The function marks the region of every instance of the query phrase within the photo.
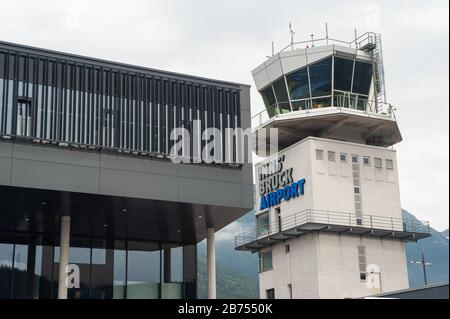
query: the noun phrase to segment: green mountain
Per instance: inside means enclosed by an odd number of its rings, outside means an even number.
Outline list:
[[[254,227],[254,212],[252,211],[242,217],[218,232],[216,236],[217,298],[258,298],[259,294],[258,281],[258,258],[257,254],[252,254],[248,252],[234,251],[234,235],[250,230]],[[421,240],[417,243],[406,243],[406,253],[408,261],[420,260],[423,247],[426,261],[432,263],[427,269],[428,284],[444,282],[449,281],[449,266],[448,233],[445,235],[431,228],[431,237]],[[198,246],[198,298],[207,298],[206,255],[206,242],[202,241]],[[410,287],[418,287],[423,285],[423,278],[422,269],[420,265],[408,263],[408,271]],[[405,218],[417,219],[404,209],[403,214]]]
[[[406,244],[406,255],[408,261],[421,261],[422,248],[425,256],[425,261],[431,263],[431,265],[427,267],[427,278],[429,284],[435,283],[448,282],[449,280],[449,243],[448,236],[446,237],[441,233],[432,228],[431,229],[431,237],[426,238],[421,240],[416,243],[411,242]],[[421,265],[408,263],[408,271],[410,287],[419,287],[424,284],[423,271]],[[403,210],[403,215],[406,220],[410,218],[417,220],[414,216],[405,210]]]

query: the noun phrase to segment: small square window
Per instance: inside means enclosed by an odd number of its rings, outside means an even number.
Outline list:
[[[357,164],[358,162],[358,156],[354,155],[352,157],[352,163]]]
[[[363,164],[366,166],[370,166],[370,157],[366,156],[364,156],[363,159]]]
[[[382,159],[380,158],[374,158],[374,164],[376,168],[382,168]]]
[[[275,299],[275,290],[273,289],[270,289],[266,290],[266,299]]]
[[[347,162],[347,154],[343,153],[341,153],[340,156],[340,161],[343,162]]]
[[[355,194],[359,194],[360,192],[360,187],[354,187],[354,192]]]
[[[390,159],[386,159],[386,168],[392,170],[394,169],[393,160]]]
[[[323,160],[324,158],[324,151],[319,149],[316,149],[316,160]]]
[[[334,163],[335,159],[335,152],[331,151],[328,151],[328,161],[333,161]]]
[[[367,277],[366,273],[365,272],[361,272],[360,275],[360,280],[362,281],[366,281]]]

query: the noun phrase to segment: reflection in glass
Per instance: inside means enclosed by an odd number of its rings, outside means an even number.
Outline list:
[[[280,105],[281,102],[288,102],[289,100],[288,96],[285,82],[284,77],[281,77],[281,78],[274,82],[273,85],[277,101]]]
[[[267,250],[269,251],[263,251],[259,252],[259,270],[260,272],[272,269],[273,268],[272,261],[272,250]]]
[[[171,273],[171,281],[174,282],[181,283],[183,280],[183,248],[181,245],[180,247],[176,247],[171,249],[170,251],[171,255],[171,265],[170,269]]]
[[[318,96],[331,95],[331,85],[332,63],[332,57],[326,59],[319,62],[313,64],[309,66],[310,77],[311,87],[311,92],[313,97]]]
[[[353,83],[353,92],[356,93],[367,95],[369,95],[370,88],[372,79],[372,64],[356,61],[355,63],[355,67]]]
[[[334,60],[334,90],[348,91],[347,92],[351,91],[352,78],[353,74],[353,69],[354,61],[347,59],[335,57]]]
[[[183,247],[167,247],[163,249],[163,258],[162,262],[163,266],[163,275],[162,273],[163,282],[161,285],[161,299],[181,299],[183,296],[182,290],[183,286]]]
[[[300,110],[304,110],[311,109],[311,100],[309,99],[305,100],[295,101],[292,102],[292,107],[294,111]]]
[[[125,299],[126,279],[126,250],[119,250],[115,249],[114,252],[114,268],[113,273],[114,271],[113,280],[113,299]]]
[[[290,94],[292,100],[308,98],[310,97],[308,74],[307,67],[292,73],[286,77]]]
[[[155,299],[159,298],[160,268],[161,258],[159,250],[149,251],[137,251],[129,250],[128,254],[127,299]]]
[[[12,263],[13,249],[13,244],[8,244],[0,243],[0,299],[5,299],[9,298],[10,294],[10,282],[11,272],[13,261]]]
[[[312,109],[316,109],[320,108],[329,107],[331,106],[331,98],[320,98],[318,99],[313,99],[312,102]]]
[[[14,259],[14,265],[12,273],[13,278],[12,283],[13,283],[12,292],[12,299],[21,299],[27,297],[27,283],[28,285],[27,269],[28,245],[22,245],[16,244],[14,251],[15,254]]]
[[[258,238],[260,236],[267,235],[269,230],[269,212],[266,212],[259,215],[258,214],[256,218],[257,228],[257,234]]]
[[[97,265],[105,265],[106,263],[106,249],[102,248],[92,248],[92,264]]]

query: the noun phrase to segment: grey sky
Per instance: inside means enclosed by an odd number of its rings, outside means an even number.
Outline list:
[[[300,0],[286,1],[242,0],[140,1],[136,0],[120,1],[53,1],[49,0],[31,1],[18,0],[10,1],[0,0],[2,11],[0,22],[0,40],[8,41],[156,68],[245,83],[254,85],[250,72],[270,54],[270,43],[274,40],[277,50],[289,42],[288,22],[292,22],[296,33],[296,40],[308,39],[311,33],[319,37],[324,35],[324,22],[328,21],[331,37],[351,41],[354,27],[358,28],[358,32],[373,31],[382,33],[383,41],[388,101],[398,107],[397,116],[404,139],[396,148],[398,152],[402,202],[402,206],[421,219],[430,220],[432,226],[440,230],[448,229],[449,211],[449,73],[449,4],[447,0],[346,1]],[[254,113],[262,109],[262,102],[254,87],[252,93],[252,106]]]

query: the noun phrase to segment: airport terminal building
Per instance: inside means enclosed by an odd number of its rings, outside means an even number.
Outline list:
[[[250,107],[249,86],[100,60],[8,43],[0,42],[0,298],[196,298],[196,244],[207,236],[213,245],[214,233],[253,208],[252,170],[251,163],[193,163],[175,164],[168,157],[174,141],[169,138],[173,127],[182,127],[192,132],[194,120],[200,120],[202,130],[208,127],[225,128],[250,128]],[[67,288],[61,281],[66,265],[77,265],[80,277],[79,287]],[[210,245],[208,258],[212,270],[214,265],[214,246]]]

